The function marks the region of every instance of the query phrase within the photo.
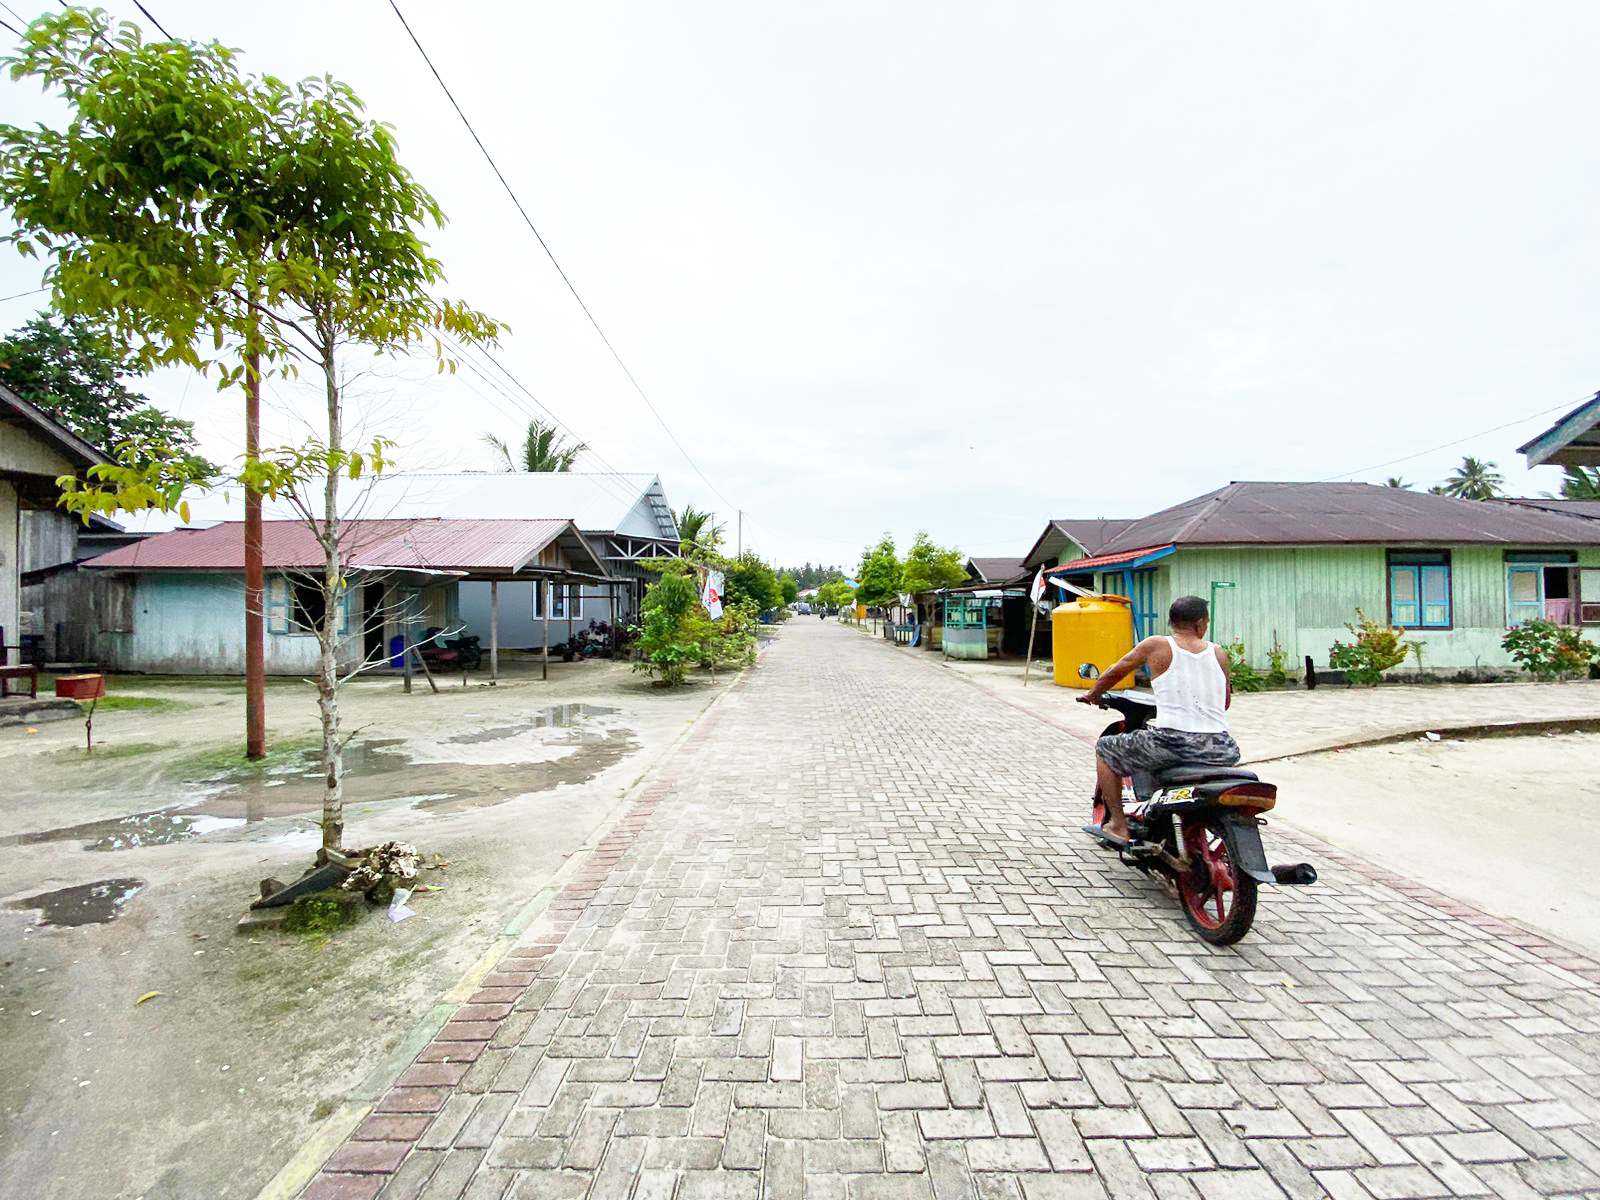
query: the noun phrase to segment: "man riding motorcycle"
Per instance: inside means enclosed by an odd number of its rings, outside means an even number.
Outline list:
[[[1097,782],[1107,812],[1102,830],[1091,830],[1112,843],[1128,844],[1129,827],[1122,803],[1123,776],[1150,773],[1175,765],[1230,766],[1239,763],[1239,749],[1227,729],[1226,710],[1231,704],[1230,660],[1224,649],[1208,641],[1209,613],[1206,601],[1193,595],[1176,598],[1168,611],[1172,635],[1146,638],[1105,671],[1089,690],[1077,698],[1082,703],[1097,705],[1106,691],[1143,665],[1148,669],[1157,705],[1156,723],[1133,732],[1101,736],[1096,745]]]

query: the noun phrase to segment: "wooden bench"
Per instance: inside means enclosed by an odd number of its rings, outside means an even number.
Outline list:
[[[8,680],[28,678],[29,682],[29,696],[36,699],[37,695],[39,671],[37,665],[0,666],[0,698],[4,698],[12,694],[8,684]]]

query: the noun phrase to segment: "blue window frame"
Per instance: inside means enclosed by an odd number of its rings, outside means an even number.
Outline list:
[[[1451,565],[1449,551],[1390,551],[1388,556],[1389,588],[1389,624],[1408,629],[1447,629],[1453,626]]]

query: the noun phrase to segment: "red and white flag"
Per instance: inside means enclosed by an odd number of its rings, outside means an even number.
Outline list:
[[[1042,564],[1036,573],[1030,588],[1030,600],[1037,605],[1045,594],[1045,587],[1044,568]]]
[[[708,569],[701,594],[701,599],[711,619],[719,620],[723,613],[722,593],[723,577],[721,572]]]

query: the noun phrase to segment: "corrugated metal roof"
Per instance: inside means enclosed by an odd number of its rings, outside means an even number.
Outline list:
[[[1134,522],[1100,547],[1100,554],[1114,554],[1161,545],[1228,545],[1409,544],[1600,545],[1600,528],[1589,518],[1525,506],[1468,500],[1360,483],[1237,482]]]
[[[586,547],[570,521],[559,519],[512,520],[391,519],[347,521],[341,528],[342,557],[351,569],[418,569],[488,573],[513,572],[525,566],[552,542],[562,538],[569,555],[583,558]],[[188,528],[157,535],[86,561],[83,565],[94,568],[136,570],[243,570],[243,523],[234,521],[201,529]],[[300,521],[266,521],[263,526],[263,558],[268,569],[310,569],[322,566],[323,550],[311,528]],[[581,571],[600,571],[592,552],[574,566]]]
[[[1023,573],[1024,565],[1021,559],[994,557],[971,557],[968,561],[972,568],[977,571],[980,580],[991,583],[1007,581]]]

